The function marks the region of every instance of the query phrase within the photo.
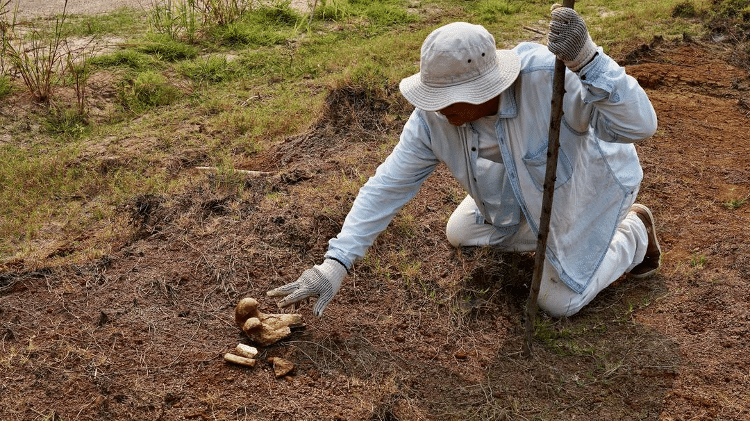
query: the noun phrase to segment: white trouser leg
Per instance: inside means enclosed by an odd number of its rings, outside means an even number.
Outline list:
[[[588,287],[579,295],[561,281],[557,272],[545,258],[538,300],[539,307],[554,317],[571,316],[593,300],[598,293],[642,261],[645,255],[648,242],[646,229],[642,221],[634,214],[628,212],[618,227],[602,262]],[[467,196],[450,218],[446,230],[449,242],[455,246],[492,246],[508,251],[536,251],[536,238],[524,218],[517,233],[510,235],[499,235],[494,227],[477,219],[476,215],[477,209],[472,198]]]
[[[563,283],[552,266],[545,259],[545,266],[538,299],[538,305],[553,317],[571,316],[593,300],[597,294],[610,285],[621,276],[642,261],[645,255],[648,243],[648,239],[645,224],[633,213],[627,215],[618,227],[601,264],[588,286],[581,294],[577,294]]]
[[[446,235],[448,240],[454,247],[467,246],[481,246],[490,245],[505,251],[515,251],[519,252],[532,251],[536,249],[536,238],[522,214],[520,227],[516,233],[509,235],[501,234],[493,225],[485,223],[472,197],[467,195],[451,216],[446,227]]]

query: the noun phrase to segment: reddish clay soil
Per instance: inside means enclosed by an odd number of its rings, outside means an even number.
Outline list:
[[[234,323],[233,308],[241,297],[257,297],[264,312],[276,311],[264,291],[290,281],[322,257],[328,239],[337,233],[356,191],[334,195],[314,188],[334,178],[368,176],[385,153],[379,148],[384,138],[367,134],[388,131],[393,138],[409,112],[394,87],[391,102],[375,100],[356,89],[332,91],[328,109],[310,133],[285,140],[247,162],[247,168],[270,170],[274,175],[247,178],[244,195],[226,193],[226,184],[216,176],[205,177],[181,197],[137,197],[129,210],[138,233],[114,253],[90,264],[27,271],[8,269],[0,274],[0,420],[527,420],[750,420],[750,288],[750,243],[746,232],[750,222],[750,179],[748,70],[732,64],[734,49],[729,45],[684,40],[655,42],[622,59],[629,72],[645,86],[659,116],[659,133],[637,146],[646,175],[639,200],[653,209],[664,252],[662,272],[646,280],[624,279],[605,291],[588,307],[569,320],[540,319],[532,358],[522,358],[524,305],[533,262],[529,255],[506,255],[487,250],[453,250],[444,239],[444,221],[463,195],[441,167],[416,198],[399,216],[358,265],[322,319],[312,317],[309,304],[298,309],[308,326],[275,345],[261,348],[257,366],[248,368],[225,363],[221,355],[248,340]],[[293,373],[276,379],[267,358],[280,356],[296,364]],[[412,267],[387,266],[393,261],[410,262]]]

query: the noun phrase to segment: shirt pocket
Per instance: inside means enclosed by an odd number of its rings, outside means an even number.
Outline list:
[[[543,191],[546,170],[548,146],[546,141],[540,150],[534,151],[529,151],[522,159],[523,162],[535,186],[539,191]],[[559,188],[571,179],[573,170],[571,163],[561,148],[558,150],[558,161],[556,171],[555,189]]]

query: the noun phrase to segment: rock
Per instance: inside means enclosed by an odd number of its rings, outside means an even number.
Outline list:
[[[279,357],[269,357],[268,361],[272,363],[274,372],[276,378],[282,377],[290,373],[295,367],[293,363],[289,361]]]

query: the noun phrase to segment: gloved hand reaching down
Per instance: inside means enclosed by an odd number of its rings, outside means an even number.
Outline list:
[[[333,298],[340,288],[343,278],[347,275],[347,270],[342,264],[335,260],[331,259],[325,259],[323,263],[305,271],[302,274],[296,281],[271,290],[267,292],[267,296],[272,297],[285,297],[277,303],[279,307],[286,307],[293,304],[310,297],[319,297],[313,308],[313,314],[318,317],[322,316],[323,311]]]

